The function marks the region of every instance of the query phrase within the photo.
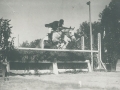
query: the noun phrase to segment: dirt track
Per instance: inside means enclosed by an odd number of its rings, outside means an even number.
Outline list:
[[[120,72],[94,72],[92,73],[80,73],[74,74],[68,73],[70,74],[66,74],[52,75],[54,74],[48,75],[41,75],[40,77],[38,76],[30,75],[32,76],[27,75],[23,76],[18,75],[14,76],[10,76],[9,79],[11,80],[4,82],[2,77],[0,77],[0,90],[120,90]],[[79,86],[79,81],[81,81],[82,87]]]

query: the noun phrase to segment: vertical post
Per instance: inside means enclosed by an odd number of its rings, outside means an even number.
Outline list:
[[[19,47],[19,33],[18,35],[18,49]]]
[[[91,67],[93,71],[93,55],[92,48],[93,50],[92,44],[93,40],[92,42],[92,30],[91,17],[91,2],[90,1],[86,3],[88,4],[86,5],[89,5],[89,16],[90,28],[90,36],[91,48]]]
[[[82,36],[81,40],[82,38],[81,43],[81,49],[84,50],[85,48],[84,40],[84,36]]]
[[[98,42],[99,40],[98,47],[98,56],[100,68],[101,68],[101,64],[102,65],[106,72],[106,70],[107,70],[105,66],[102,61],[101,54],[101,35],[102,34],[98,33]]]
[[[57,61],[58,60],[54,59],[53,66],[53,73],[57,75],[58,74],[58,70]]]
[[[41,48],[44,49],[44,39],[42,39],[41,42]]]
[[[91,65],[90,66],[90,61],[88,60],[84,61],[87,62],[88,70],[90,72],[92,72]]]
[[[100,70],[101,67],[101,62],[100,64],[101,56],[101,35],[102,34],[98,33],[98,59],[99,65],[98,63],[99,67]]]
[[[92,35],[92,43],[94,46],[94,35]]]
[[[99,32],[99,40],[100,46],[99,44],[100,54],[100,61],[101,59],[101,34]]]

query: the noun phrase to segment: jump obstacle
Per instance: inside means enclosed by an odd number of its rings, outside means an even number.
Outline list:
[[[55,51],[60,52],[58,51],[65,52],[85,52],[98,53],[99,68],[101,68],[103,65],[103,67],[106,71],[106,68],[102,61],[101,54],[101,35],[102,34],[98,33],[98,50],[85,50],[84,37],[81,38],[81,46],[82,50],[78,50],[64,49],[44,49],[44,47],[41,48],[22,48],[18,47],[18,50],[31,50],[46,51]],[[91,72],[93,71],[93,56],[91,56],[91,65],[89,60],[83,61],[70,61],[64,62],[60,61],[56,61],[52,63],[53,66],[53,72],[54,74],[58,74],[58,68],[57,63],[86,63],[88,67],[88,71]],[[45,40],[47,39],[43,39],[42,44],[44,46],[44,40]],[[52,62],[45,62],[46,63],[50,63]],[[43,62],[41,62],[41,63],[45,63]]]
[[[106,68],[102,61],[101,54],[101,35],[102,34],[98,33],[98,50],[85,50],[85,48],[84,44],[85,46],[84,41],[84,37],[81,38],[81,43],[82,45],[81,46],[82,50],[78,50],[64,49],[45,49],[44,46],[44,41],[48,39],[48,38],[45,37],[42,41],[42,42],[41,45],[42,43],[42,48],[19,48],[17,49],[24,50],[31,50],[46,51],[55,51],[60,52],[58,51],[67,52],[85,52],[98,53],[99,69],[100,67],[101,69],[102,65],[106,72]],[[91,65],[89,60],[83,61],[77,61],[77,63],[87,63],[88,67],[88,71],[91,72],[93,71],[93,56],[91,56]],[[65,62],[53,62],[53,72],[54,74],[58,74],[58,68],[57,63],[65,63]],[[76,63],[76,61],[72,61],[72,63]],[[66,63],[70,63],[71,62],[67,62]]]

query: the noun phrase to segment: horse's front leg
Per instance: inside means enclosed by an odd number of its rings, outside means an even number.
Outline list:
[[[66,36],[64,38],[64,44],[63,48],[65,49],[67,46],[70,41],[71,43],[71,39]]]
[[[69,42],[64,42],[62,46],[62,49],[66,49],[67,46]]]

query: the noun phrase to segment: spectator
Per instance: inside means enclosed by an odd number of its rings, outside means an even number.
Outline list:
[[[8,77],[9,75],[9,63],[6,58],[3,60],[2,59],[3,69],[3,77],[5,81],[10,79]]]

